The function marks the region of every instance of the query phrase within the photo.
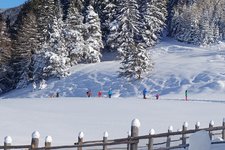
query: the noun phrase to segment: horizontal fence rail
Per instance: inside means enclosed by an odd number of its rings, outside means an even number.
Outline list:
[[[129,132],[128,137],[124,138],[112,139],[113,140],[108,139],[108,134],[109,133],[105,132],[102,140],[84,141],[84,133],[80,132],[78,137],[78,141],[72,145],[56,146],[52,146],[52,137],[48,135],[45,139],[45,144],[43,147],[39,147],[39,141],[40,135],[38,131],[32,133],[31,145],[12,145],[12,140],[10,136],[5,137],[4,146],[0,146],[0,149],[8,150],[17,149],[41,150],[66,149],[70,149],[75,148],[78,150],[82,150],[89,147],[89,150],[115,150],[113,149],[122,150],[136,150],[140,149],[155,150],[168,150],[180,148],[185,148],[189,146],[189,143],[186,141],[189,139],[189,135],[203,130],[209,133],[209,138],[212,140],[212,137],[216,135],[221,135],[221,139],[225,140],[225,120],[224,118],[222,126],[218,126],[214,127],[214,122],[210,121],[208,128],[200,128],[200,122],[196,122],[195,129],[188,129],[188,124],[186,121],[183,125],[181,131],[174,131],[172,126],[169,127],[168,132],[156,134],[155,133],[154,129],[151,129],[149,134],[141,136],[138,135],[139,131],[140,123],[138,119],[133,119],[131,127],[131,132]],[[224,144],[225,141],[217,141],[210,144]],[[140,141],[144,141],[145,145],[138,146],[140,143]],[[161,139],[161,141],[156,141],[157,139]]]

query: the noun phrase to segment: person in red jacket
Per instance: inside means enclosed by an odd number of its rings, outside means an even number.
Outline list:
[[[102,97],[102,92],[101,89],[98,93],[98,97]]]

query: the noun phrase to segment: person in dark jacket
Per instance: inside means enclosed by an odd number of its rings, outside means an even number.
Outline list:
[[[90,89],[86,92],[87,96],[87,97],[91,97],[92,93]]]
[[[112,94],[112,89],[110,88],[108,92],[108,97],[111,98]]]
[[[187,102],[188,98],[188,96],[187,98],[188,94],[188,92],[189,91],[185,90],[185,99]]]
[[[144,88],[143,93],[143,98],[146,99],[147,90],[148,89]]]

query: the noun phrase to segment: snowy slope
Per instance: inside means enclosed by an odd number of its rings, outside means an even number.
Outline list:
[[[85,135],[85,141],[90,140],[102,139],[104,130],[109,132],[109,139],[125,137],[130,129],[131,120],[135,118],[139,119],[141,123],[140,131],[140,135],[148,134],[150,129],[153,128],[159,133],[166,132],[171,124],[175,131],[181,128],[186,120],[189,124],[189,128],[193,129],[196,122],[199,121],[202,128],[208,127],[210,120],[214,120],[216,126],[220,126],[224,117],[225,111],[225,73],[224,69],[225,57],[225,44],[223,43],[209,47],[196,47],[180,43],[167,39],[152,50],[155,67],[152,73],[146,78],[140,81],[128,81],[124,79],[118,78],[118,74],[120,62],[111,60],[95,64],[90,64],[86,65],[82,64],[71,68],[72,75],[63,79],[52,79],[47,81],[48,85],[46,89],[33,91],[30,84],[28,88],[15,90],[2,96],[0,102],[0,110],[2,122],[0,128],[5,130],[0,130],[0,142],[3,143],[4,137],[10,135],[13,139],[13,144],[29,144],[32,131],[38,130],[41,134],[40,144],[43,145],[45,136],[50,135],[53,137],[53,145],[61,145],[72,144],[77,140],[78,132],[83,131]],[[113,88],[113,98],[86,98],[86,90],[90,87],[95,97],[98,90],[102,89],[105,97],[109,88]],[[142,99],[141,91],[145,86],[149,91],[147,100]],[[184,101],[184,92],[188,88],[190,101]],[[224,145],[211,146],[211,150],[220,150],[224,149]],[[47,98],[56,93],[60,92],[60,98]],[[161,95],[159,100],[152,100],[157,92]],[[146,142],[142,142],[139,146],[146,146]]]
[[[120,63],[120,61],[106,61],[94,64],[83,64],[75,66],[71,69],[72,75],[66,78],[58,80],[51,80],[47,81],[48,85],[46,89],[32,92],[31,84],[27,89],[15,90],[3,96],[4,98],[23,97],[48,97],[52,95],[52,93],[59,92],[61,96],[68,97],[85,97],[87,89],[91,89],[95,97],[99,90],[103,90],[104,95],[106,95],[109,88],[112,88],[114,97],[141,97],[141,94],[144,87],[148,89],[149,93],[148,97],[152,98],[156,93],[160,94],[162,98],[170,98],[183,99],[184,91],[188,88],[189,97],[192,99],[208,99],[225,100],[225,73],[224,69],[225,57],[225,44],[221,43],[213,46],[205,47],[196,47],[174,41],[170,39],[168,39],[158,44],[155,48],[151,50],[153,54],[153,58],[155,63],[155,68],[150,75],[142,80],[137,80],[129,81],[123,78],[118,78],[118,74]],[[206,97],[205,95],[211,95]]]

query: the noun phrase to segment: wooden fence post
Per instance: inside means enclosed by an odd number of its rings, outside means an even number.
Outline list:
[[[51,147],[52,139],[52,137],[50,136],[46,136],[45,141],[45,148],[48,148],[50,150],[49,148]]]
[[[133,121],[132,119],[131,132],[131,137],[137,137],[139,135],[140,121],[138,119],[134,119]],[[138,139],[136,144],[136,142],[131,144],[131,150],[138,150],[138,141],[139,143]]]
[[[12,142],[12,138],[10,136],[6,136],[4,139],[4,150],[11,150],[6,147],[11,146]]]
[[[126,132],[128,133],[128,137],[127,150],[130,150],[130,142],[129,144],[131,136],[131,131]]]
[[[214,125],[214,121],[212,119],[209,124],[209,134],[210,140],[212,140],[212,136],[213,134],[211,130],[210,132],[211,127],[212,129]]]
[[[108,132],[104,132],[103,139],[103,150],[107,150],[107,145],[104,145],[107,143],[108,137]]]
[[[185,121],[182,128],[182,133],[183,131],[182,136],[182,145],[186,145],[187,135],[183,132],[187,131],[188,125],[187,121],[186,123]]]
[[[149,138],[148,149],[149,150],[153,150],[153,148],[154,138],[150,137],[152,138]],[[150,136],[155,134],[155,130],[153,129],[151,129],[149,134]]]
[[[31,147],[31,149],[38,148],[39,143],[40,133],[38,131],[34,131],[32,134]]]
[[[169,148],[171,143],[171,138],[170,133],[173,132],[173,126],[169,126],[168,131],[167,141],[166,144],[166,148]]]
[[[225,129],[223,129],[222,132],[222,139],[225,140]],[[223,124],[222,124],[224,128],[225,126],[225,118],[223,118]]]
[[[84,139],[84,133],[82,132],[80,132],[78,136],[78,148],[76,149],[81,150],[82,150],[82,143],[84,142],[83,137]]]
[[[200,127],[200,122],[196,122],[195,126],[195,130],[198,130]]]

